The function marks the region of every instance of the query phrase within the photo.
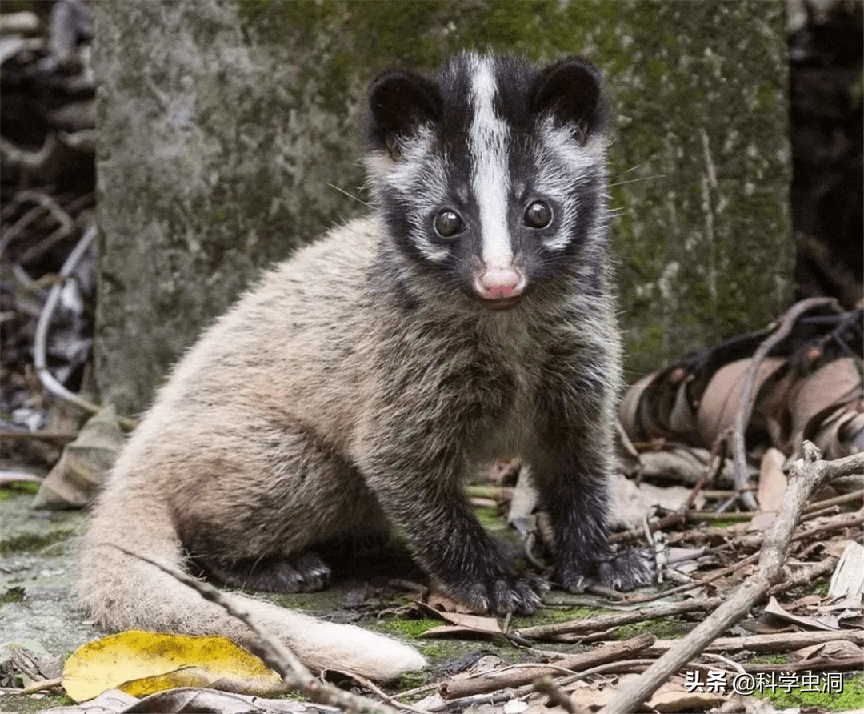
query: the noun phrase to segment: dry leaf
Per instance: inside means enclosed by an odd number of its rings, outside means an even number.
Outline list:
[[[828,362],[803,380],[792,403],[793,434],[802,433],[805,438],[810,438],[819,422],[839,407],[862,397],[862,379],[856,359],[844,358]]]
[[[849,542],[840,559],[831,579],[829,587],[829,596],[836,598],[850,598],[864,593],[864,547],[856,542]]]
[[[456,634],[477,634],[496,635],[503,634],[497,619],[493,617],[447,612],[440,612],[439,615],[450,624],[429,629],[423,633],[423,637],[433,637]]]
[[[644,442],[659,438],[664,439],[669,438],[687,443],[698,443],[698,436],[696,432],[695,415],[691,407],[688,394],[689,378],[688,373],[679,366],[672,366],[642,378],[628,390],[619,409],[619,419],[625,431],[633,441]]]
[[[845,640],[836,640],[829,642],[822,643],[797,650],[791,653],[791,654],[796,661],[803,661],[816,659],[824,657],[835,659],[843,659],[855,657],[861,657],[864,652],[862,648],[852,642]]]
[[[715,373],[703,394],[698,413],[698,427],[704,444],[713,445],[718,437],[732,426],[740,404],[744,380],[752,360],[746,359],[727,364]],[[787,364],[785,360],[777,358],[768,358],[761,363],[757,371],[754,393],[758,396],[762,386]]]
[[[689,713],[707,710],[720,705],[724,702],[724,698],[720,693],[704,692],[687,692],[682,686],[676,688],[662,688],[656,692],[648,702],[648,706],[659,712],[682,712]]]
[[[632,528],[641,527],[645,519],[657,505],[672,511],[682,509],[690,496],[691,489],[677,486],[656,486],[646,482],[636,483],[619,474],[611,474],[609,481],[609,490],[612,507],[609,520],[616,527]],[[651,456],[662,453],[674,460],[676,454],[669,452],[651,452]],[[701,496],[696,499],[696,508],[700,507],[706,500]]]
[[[860,358],[843,357],[835,359],[823,349],[827,338],[836,339],[837,320],[844,324],[856,318],[852,312],[841,318],[833,314],[833,307],[824,315],[833,317],[817,328],[804,320],[793,325],[791,334],[775,347],[770,358],[762,359],[756,371],[753,405],[747,429],[748,446],[775,446],[788,455],[794,451],[802,435],[817,444],[829,459],[864,450],[864,385]],[[628,389],[618,411],[621,428],[633,442],[655,442],[659,440],[713,448],[719,437],[727,433],[739,411],[744,382],[756,351],[772,331],[773,327],[763,332],[730,338],[717,345],[692,354],[680,361],[643,377]],[[847,345],[847,355],[855,345]],[[833,414],[831,424],[824,421]],[[810,375],[806,372],[818,366]]]
[[[274,693],[282,689],[282,679],[258,658],[224,637],[197,637],[135,631],[126,631],[85,644],[69,657],[64,668],[63,683],[68,695],[77,701],[89,699],[109,689],[117,689],[135,696],[142,696],[167,689],[185,686],[212,686],[231,691],[260,694]]]
[[[681,382],[676,392],[675,400],[669,418],[669,427],[675,434],[682,435],[692,434],[696,432],[696,416],[689,402],[687,391],[688,382],[686,380]],[[684,441],[690,441],[685,436]]]
[[[709,470],[711,463],[711,454],[706,449],[675,444],[669,444],[665,449],[656,451],[646,451],[639,455],[642,463],[642,475],[646,477],[673,477],[687,483],[694,483]],[[731,459],[726,459],[718,477],[718,485],[732,485],[734,477],[734,467]]]
[[[823,458],[829,460],[843,457],[864,450],[864,415],[853,410],[862,408],[854,403],[844,405],[837,408],[818,423],[818,429],[811,435],[811,439],[823,453]]]
[[[828,631],[835,631],[839,629],[839,623],[837,617],[831,616],[808,617],[793,615],[780,606],[775,598],[771,595],[768,605],[764,608],[764,613],[777,618],[785,622],[793,623],[808,629],[812,629]]]
[[[626,434],[634,441],[646,441],[651,438],[644,433],[639,412],[643,395],[659,372],[654,372],[641,378],[628,389],[619,407],[619,420]]]

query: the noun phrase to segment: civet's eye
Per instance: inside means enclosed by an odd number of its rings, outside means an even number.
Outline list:
[[[443,209],[435,216],[434,223],[434,230],[440,237],[449,238],[455,235],[462,229],[463,223],[459,215],[454,211],[450,209]]]
[[[531,203],[526,209],[524,219],[525,225],[532,228],[545,228],[552,222],[552,209],[547,203],[538,200]]]

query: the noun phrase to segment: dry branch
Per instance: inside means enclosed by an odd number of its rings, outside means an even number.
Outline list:
[[[722,603],[722,598],[700,598],[649,608],[642,608],[626,612],[587,618],[567,622],[524,628],[515,632],[521,637],[537,639],[553,638],[562,634],[585,633],[617,627],[624,625],[643,622],[647,620],[673,616],[689,612],[711,610]]]
[[[749,652],[771,654],[795,650],[836,641],[847,641],[860,646],[864,646],[864,630],[843,630],[839,631],[786,632],[738,637],[722,637],[714,640],[704,648],[702,652],[719,652],[732,653],[745,651]],[[658,640],[644,653],[646,656],[662,654],[675,648],[683,640]]]
[[[631,639],[606,645],[593,650],[557,660],[553,665],[530,665],[511,668],[499,672],[473,678],[450,680],[439,685],[439,693],[446,699],[453,699],[466,696],[486,693],[530,684],[543,677],[553,676],[567,670],[576,671],[627,657],[650,647],[655,642],[655,636],[648,634],[644,634]]]
[[[734,419],[732,436],[735,471],[735,484],[739,501],[749,510],[757,510],[758,506],[752,494],[746,493],[747,477],[746,451],[744,433],[754,407],[756,396],[754,389],[759,368],[771,350],[790,333],[796,322],[803,313],[818,307],[833,307],[839,312],[842,311],[834,298],[810,298],[797,303],[784,314],[777,329],[761,343],[748,365],[740,398],[740,404]]]
[[[798,586],[803,586],[812,583],[820,577],[825,576],[833,572],[836,567],[839,559],[829,556],[817,563],[809,564],[802,567],[784,581],[773,586],[768,591],[768,595],[776,595]]]
[[[654,693],[662,683],[700,652],[725,629],[745,615],[754,604],[765,595],[781,574],[791,536],[810,495],[825,482],[834,478],[860,472],[864,467],[864,452],[832,461],[821,461],[819,450],[811,442],[804,442],[802,449],[804,456],[793,464],[783,507],[766,533],[757,569],[726,602],[700,624],[683,640],[667,652],[635,682],[616,696],[603,710],[603,714],[625,714],[632,711]]]

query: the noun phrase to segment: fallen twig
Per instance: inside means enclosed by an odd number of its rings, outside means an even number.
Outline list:
[[[789,334],[799,317],[804,313],[818,307],[833,307],[840,313],[840,307],[834,298],[820,298],[806,299],[798,302],[784,314],[777,329],[761,343],[751,359],[746,372],[740,398],[740,404],[733,421],[732,438],[735,484],[739,502],[747,509],[753,511],[758,510],[758,505],[752,493],[745,492],[748,481],[744,433],[754,407],[756,396],[754,389],[759,368],[771,350]]]
[[[409,704],[401,702],[396,698],[386,693],[372,681],[355,673],[337,670],[341,674],[356,681],[360,685],[373,693],[389,704],[398,709],[419,714],[427,714],[424,710],[419,709]]]
[[[794,587],[809,584],[818,578],[832,573],[836,567],[839,559],[830,556],[819,562],[806,565],[802,567],[783,581],[769,588],[767,595],[777,595]]]
[[[73,441],[77,438],[77,434],[69,432],[56,432],[44,430],[34,432],[28,431],[0,431],[0,440],[4,439],[9,440],[35,440],[58,441],[64,443],[69,443]]]
[[[60,687],[64,684],[62,678],[56,678],[54,679],[47,679],[38,681],[26,687],[23,688],[18,692],[22,695],[34,694],[43,691]]]
[[[774,672],[779,673],[803,671],[828,671],[832,672],[849,671],[860,671],[862,667],[862,658],[857,656],[843,658],[821,657],[809,659],[796,663],[772,664],[753,664],[744,665],[744,669],[749,673],[767,673]]]
[[[860,500],[864,500],[864,489],[860,489],[823,500],[814,502],[808,505],[804,510],[805,515],[830,507]]]
[[[52,287],[38,320],[33,348],[34,364],[41,382],[46,391],[91,413],[98,413],[99,407],[80,396],[71,392],[62,384],[56,380],[47,367],[47,339],[48,329],[62,290],[62,281]],[[84,234],[67,258],[60,271],[60,277],[66,277],[71,274],[84,254],[95,240],[96,228],[91,225]],[[119,416],[117,421],[126,428],[132,428],[136,425],[135,421]]]
[[[643,634],[631,639],[610,644],[556,661],[553,665],[527,665],[482,675],[474,678],[455,679],[442,683],[439,687],[439,693],[446,699],[453,699],[469,695],[480,694],[529,684],[544,676],[553,676],[564,670],[579,670],[616,660],[641,651],[650,647],[656,639],[653,635]]]
[[[703,648],[702,652],[719,652],[732,653],[744,651],[759,653],[775,653],[795,650],[836,641],[847,641],[857,645],[864,645],[864,630],[852,630],[797,632],[785,632],[770,634],[717,638]],[[658,640],[643,654],[648,655],[659,655],[670,651],[684,641],[677,639],[675,640]]]
[[[48,328],[52,318],[55,307],[59,300],[63,284],[58,283],[52,287],[39,318],[34,341],[34,365],[44,388],[52,394],[66,401],[73,403],[89,412],[94,413],[98,411],[98,407],[88,401],[66,389],[64,385],[57,381],[48,369],[46,355]],[[95,226],[91,226],[85,233],[70,254],[61,269],[60,276],[65,277],[71,274],[86,251],[95,240],[96,232]]]
[[[61,239],[71,234],[74,228],[74,223],[72,219],[53,197],[35,190],[20,191],[16,196],[16,201],[20,203],[27,202],[35,203],[41,208],[37,216],[41,215],[42,211],[47,211],[59,225],[58,231]],[[20,232],[27,225],[22,225],[23,221],[19,221],[11,230]],[[35,249],[31,248],[24,255],[28,254]],[[8,235],[5,240],[13,240]],[[19,259],[19,263],[28,261]],[[30,216],[32,211],[25,215]]]
[[[651,696],[664,681],[700,652],[731,624],[742,618],[776,581],[781,572],[793,530],[810,495],[823,483],[839,476],[860,472],[864,465],[864,452],[832,461],[819,460],[820,452],[812,443],[805,441],[802,447],[803,456],[793,464],[782,508],[765,534],[764,543],[756,572],[747,579],[730,598],[654,664],[633,684],[621,692],[602,710],[604,714],[624,714],[631,711]]]
[[[641,608],[626,612],[598,616],[560,623],[523,628],[515,632],[521,637],[536,639],[554,638],[559,635],[604,630],[624,625],[643,622],[652,619],[657,619],[694,611],[710,610],[717,607],[722,601],[721,597],[695,599],[649,608]]]
[[[696,500],[700,492],[702,492],[706,483],[715,483],[722,470],[727,457],[728,445],[728,439],[719,439],[713,446],[711,450],[710,459],[708,467],[699,478],[692,489],[684,508],[685,511],[690,511],[694,508]]]
[[[859,512],[845,512],[830,516],[820,515],[823,520],[818,523],[811,523],[812,518],[807,519],[802,516],[798,524],[802,526],[790,539],[790,543],[809,540],[815,535],[834,530],[842,529],[861,521]],[[732,539],[736,547],[743,550],[760,548],[763,543],[763,536],[759,534],[742,534],[740,523],[726,527],[713,527],[709,536],[716,538],[720,537]],[[667,539],[669,544],[673,544],[693,539],[693,532],[670,534]],[[723,570],[723,574],[736,570],[747,563],[743,560]],[[719,571],[718,571],[707,576],[713,580]],[[746,562],[752,562],[758,554],[748,557],[752,559]],[[710,533],[706,533],[700,534],[705,538]],[[706,578],[700,582],[708,582]]]
[[[49,162],[55,150],[56,140],[53,134],[48,134],[41,148],[37,151],[30,151],[20,148],[3,137],[0,137],[0,154],[7,166],[20,166],[34,173],[41,172]]]

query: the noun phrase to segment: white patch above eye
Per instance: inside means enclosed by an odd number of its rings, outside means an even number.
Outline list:
[[[544,147],[552,153],[558,160],[563,162],[571,172],[578,175],[588,169],[595,166],[602,161],[605,148],[605,141],[601,136],[590,140],[586,144],[582,144],[574,138],[572,131],[565,126],[557,126],[551,118],[546,118],[541,125],[539,131]]]
[[[430,128],[424,126],[419,128],[414,136],[401,140],[399,147],[402,153],[397,160],[393,162],[393,168],[386,177],[386,182],[395,188],[406,188],[416,181],[420,174],[424,172],[428,158],[434,150],[434,134]]]
[[[475,57],[472,62],[471,100],[473,111],[473,120],[470,128],[469,147],[473,166],[472,186],[479,209],[482,241],[482,259],[487,267],[510,267],[513,262],[513,252],[507,226],[509,182],[507,142],[508,138],[508,125],[496,116],[493,103],[497,89],[491,61],[487,58]]]

